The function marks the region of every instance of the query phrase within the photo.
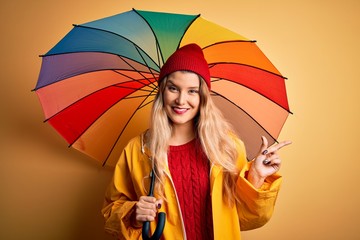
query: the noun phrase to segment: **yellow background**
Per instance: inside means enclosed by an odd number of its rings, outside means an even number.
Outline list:
[[[360,239],[359,220],[360,211],[359,180],[360,161],[359,157],[360,83],[360,0],[336,0],[330,1],[314,0],[288,1],[282,0],[264,1],[223,0],[219,1],[193,0],[172,1],[168,0],[119,1],[111,0],[71,0],[56,1],[42,0],[30,1],[22,0],[2,1],[0,6],[1,30],[0,44],[1,78],[0,197],[0,239],[35,239],[39,240],[90,239],[110,239],[103,231],[103,222],[100,212],[104,192],[112,173],[111,169],[102,168],[91,159],[72,149],[68,149],[64,140],[48,125],[43,123],[43,113],[35,93],[30,91],[35,86],[41,63],[40,54],[44,54],[70,30],[73,23],[79,24],[129,10],[133,7],[138,9],[196,14],[201,13],[203,17],[235,31],[251,39],[256,39],[260,47],[283,74],[288,77],[287,84],[290,105],[294,115],[289,117],[280,138],[292,140],[294,144],[282,151],[284,182],[273,218],[264,228],[243,233],[243,239]]]

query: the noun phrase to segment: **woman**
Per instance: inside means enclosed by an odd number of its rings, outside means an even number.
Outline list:
[[[163,211],[167,213],[165,228],[162,237],[166,239],[241,239],[240,231],[262,227],[271,217],[282,178],[276,174],[282,164],[278,154],[279,149],[291,143],[286,141],[269,147],[266,138],[262,137],[263,143],[257,157],[252,162],[247,162],[243,143],[234,133],[212,101],[210,95],[211,86],[208,65],[200,47],[195,44],[189,44],[177,50],[162,67],[159,78],[159,89],[153,105],[150,129],[143,134],[131,140],[124,150],[117,164],[112,182],[106,194],[103,212],[106,222],[105,227],[108,232],[117,234],[120,239],[141,239],[142,223],[150,220],[152,232],[157,225],[155,220],[157,211]],[[148,197],[149,174],[153,168],[156,174],[155,197]]]

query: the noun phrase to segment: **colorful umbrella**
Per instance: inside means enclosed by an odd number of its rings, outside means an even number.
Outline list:
[[[74,25],[73,29],[43,57],[40,74],[35,90],[40,100],[46,119],[63,137],[71,146],[105,164],[114,165],[126,143],[133,137],[147,129],[153,99],[157,91],[157,79],[161,66],[176,49],[189,43],[196,43],[202,47],[210,69],[212,85],[212,98],[235,128],[241,138],[245,143],[249,159],[253,159],[259,148],[262,135],[266,136],[270,143],[274,143],[290,112],[288,104],[284,78],[253,41],[207,20],[198,15],[188,15],[134,10],[80,25]]]

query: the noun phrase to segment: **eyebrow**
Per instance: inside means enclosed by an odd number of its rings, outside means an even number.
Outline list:
[[[170,84],[175,86],[178,87],[171,79],[168,79],[166,85]],[[188,89],[200,89],[200,86],[191,86],[193,87],[189,87]]]

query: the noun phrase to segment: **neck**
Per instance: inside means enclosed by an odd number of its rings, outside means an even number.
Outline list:
[[[182,125],[173,125],[172,134],[171,138],[169,142],[169,145],[174,145],[172,146],[180,145],[184,144],[194,139],[195,135],[193,124],[184,124]]]

